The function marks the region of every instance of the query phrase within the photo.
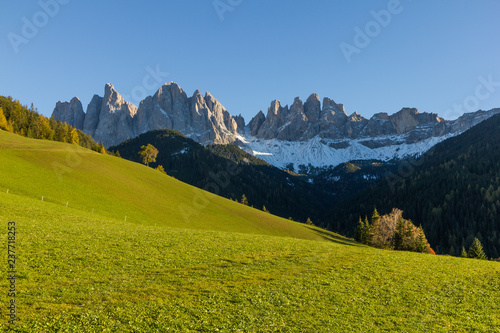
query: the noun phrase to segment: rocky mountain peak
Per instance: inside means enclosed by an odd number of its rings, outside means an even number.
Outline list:
[[[414,108],[402,108],[400,111],[394,114],[390,118],[392,122],[397,133],[399,134],[407,132],[413,129],[420,124],[416,116],[420,114],[419,113],[418,109]]]
[[[256,116],[249,122],[248,126],[250,130],[251,135],[253,136],[257,136],[260,129],[266,118],[266,117],[261,109]]]
[[[295,97],[294,101],[290,108],[290,113],[296,115],[300,114],[304,114],[304,108],[303,103],[300,97]]]
[[[348,121],[355,122],[360,122],[366,120],[363,116],[359,115],[356,111],[349,116],[348,117]]]
[[[208,92],[203,97],[199,90],[195,91],[192,97],[188,98],[184,90],[174,82],[169,82],[161,86],[153,96],[149,96],[142,100],[138,108],[134,105],[125,101],[123,97],[117,92],[113,85],[109,83],[105,85],[103,98],[95,94],[87,108],[87,112],[83,114],[83,108],[75,101],[56,104],[53,114],[54,119],[63,120],[91,135],[96,141],[101,142],[108,147],[122,142],[150,130],[167,128],[177,130],[189,137],[201,143],[229,143],[234,141],[240,125],[242,131],[245,125],[243,117],[233,118],[220,102]]]
[[[307,118],[309,122],[317,122],[320,117],[321,111],[321,103],[318,95],[316,94],[311,94],[306,101],[304,105],[304,111]]]
[[[323,100],[323,112],[325,112],[328,110],[333,110],[336,114],[341,113],[342,113],[347,117],[344,106],[343,104],[338,104],[333,100],[327,97],[326,96]]]
[[[245,122],[244,117],[240,114],[237,116],[233,118],[235,119],[237,126],[237,128],[239,132],[243,132],[245,127]]]
[[[52,117],[54,119],[62,121],[72,125],[75,124],[77,128],[83,128],[85,117],[85,113],[84,113],[81,101],[75,96],[70,102],[62,102],[60,101],[56,103],[56,106],[53,112]]]

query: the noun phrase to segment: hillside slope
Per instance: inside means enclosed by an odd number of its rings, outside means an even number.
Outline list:
[[[119,152],[122,157],[139,163],[140,159],[138,154],[141,146],[151,144],[160,150],[155,163],[151,163],[150,166],[162,165],[168,174],[182,181],[231,199],[240,199],[243,194],[247,197],[249,204],[262,210],[263,206],[272,213],[285,218],[292,217],[294,220],[304,222],[309,218],[319,225],[326,220],[324,213],[329,208],[334,197],[325,193],[322,189],[307,183],[303,177],[295,177],[245,152],[234,145],[210,145],[205,147],[175,131],[169,130],[156,130],[142,134],[115,147],[111,147],[110,150]]]
[[[0,191],[42,200],[76,209],[130,222],[144,224],[196,229],[217,230],[292,237],[322,240],[323,236],[307,227],[222,198],[181,182],[145,166],[115,157],[104,155],[73,145],[49,141],[29,139],[5,132],[0,130]]]
[[[437,145],[417,161],[402,167],[397,172],[336,208],[333,213],[337,231],[352,235],[358,216],[371,215],[374,206],[382,213],[387,213],[394,207],[404,210],[406,217],[423,226],[431,246],[441,253],[459,255],[463,246],[467,248],[476,236],[481,240],[489,257],[496,258],[500,257],[500,171],[500,115],[495,115],[460,135],[449,139]]]

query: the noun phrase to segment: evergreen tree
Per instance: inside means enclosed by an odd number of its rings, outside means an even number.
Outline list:
[[[429,251],[429,245],[422,227],[420,226],[418,229],[418,234],[417,239],[416,250],[417,252],[426,253]]]
[[[479,239],[477,237],[475,238],[474,238],[473,242],[468,252],[468,257],[477,259],[486,260],[487,258],[484,252],[483,247]]]
[[[248,206],[249,202],[248,204],[248,200],[246,196],[244,195],[246,194],[243,194],[240,200],[240,203],[244,205]]]
[[[467,251],[466,253],[465,247],[462,247],[461,253],[460,257],[465,258],[469,257],[468,256]]]
[[[375,208],[373,213],[372,215],[371,222],[372,226],[375,225],[377,225],[380,221],[380,216],[376,208]]]
[[[306,223],[308,225],[314,225],[314,224],[310,218],[308,216]]]
[[[376,244],[380,245],[379,241],[381,237],[379,228],[380,222],[380,216],[376,208],[375,208],[373,213],[372,215],[371,222],[369,230],[369,244],[371,245]]]
[[[358,224],[356,229],[355,240],[360,243],[364,243],[365,225],[362,220],[360,216],[359,219]]]
[[[401,215],[398,219],[396,230],[394,234],[393,241],[393,246],[394,250],[403,250],[403,240],[405,232],[405,225],[402,217]]]
[[[268,211],[265,205],[264,205],[262,210],[267,213],[270,213],[269,210]]]
[[[367,216],[365,216],[364,223],[365,225],[363,237],[363,243],[369,245],[371,244],[371,238],[370,229],[371,227],[369,222]]]

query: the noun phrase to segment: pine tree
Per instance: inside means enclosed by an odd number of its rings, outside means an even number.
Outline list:
[[[308,216],[306,223],[308,225],[314,225],[314,224],[310,218]]]
[[[265,205],[264,205],[262,210],[267,213],[270,213],[269,210],[268,211]]]
[[[248,204],[248,200],[246,196],[244,195],[246,194],[243,194],[240,200],[240,203],[244,205],[248,206],[249,202]]]
[[[360,243],[364,243],[365,225],[362,220],[360,216],[359,219],[358,224],[356,229],[355,240]]]
[[[405,225],[402,217],[401,215],[398,219],[398,223],[393,238],[393,246],[394,250],[403,250],[404,237],[405,229]]]
[[[429,251],[429,245],[422,227],[420,226],[418,229],[418,234],[417,239],[416,250],[417,252],[426,253]]]
[[[486,260],[487,258],[484,252],[483,247],[480,241],[477,237],[475,237],[471,246],[469,249],[468,253],[468,257],[477,259]]]
[[[365,216],[364,223],[365,225],[363,237],[363,244],[365,244],[370,245],[371,243],[372,237],[371,239],[370,229],[371,227],[369,222],[367,216]]]
[[[466,253],[465,247],[462,247],[461,253],[460,257],[465,258],[469,257],[468,256],[467,251]]]
[[[378,224],[380,221],[380,216],[376,208],[375,208],[373,213],[372,215],[371,222],[372,226]]]
[[[371,223],[369,229],[369,244],[372,245],[376,246],[380,246],[380,232],[379,228],[380,222],[380,216],[376,208],[375,207],[373,214],[372,213]]]

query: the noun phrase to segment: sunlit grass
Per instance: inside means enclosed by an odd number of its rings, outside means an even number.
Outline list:
[[[9,216],[18,222],[18,329],[26,331],[133,331],[216,331],[360,331],[494,331],[499,329],[500,270],[499,263],[402,252],[392,252],[331,242],[320,242],[281,237],[136,225],[68,209],[53,204],[0,193],[1,209],[0,221],[5,227]],[[7,283],[3,278],[0,287],[6,289]],[[6,318],[7,310],[2,309],[2,316]]]
[[[344,238],[296,224],[214,196],[209,196],[210,208],[199,210],[188,226],[179,216],[177,205],[190,198],[192,188],[144,167],[114,158],[91,153],[61,183],[50,168],[44,169],[51,159],[63,162],[65,157],[42,145],[47,154],[11,149],[6,150],[0,133],[0,185],[12,190],[7,194],[2,187],[0,195],[0,226],[3,230],[1,244],[6,244],[7,221],[16,221],[17,289],[17,325],[9,327],[15,332],[180,332],[191,331],[214,332],[382,332],[441,332],[500,331],[500,269],[498,263],[485,261],[403,252],[392,252],[360,246]],[[1,278],[0,283],[1,296],[0,331],[7,331],[7,279]],[[64,193],[72,198],[68,207],[60,198]],[[150,196],[140,183],[151,185]],[[39,196],[43,191],[49,199],[43,202]],[[130,217],[126,223],[122,217],[125,210]],[[154,200],[154,205],[143,203],[145,199]],[[134,188],[137,192],[125,193],[127,188]],[[156,207],[167,198],[171,202]]]

